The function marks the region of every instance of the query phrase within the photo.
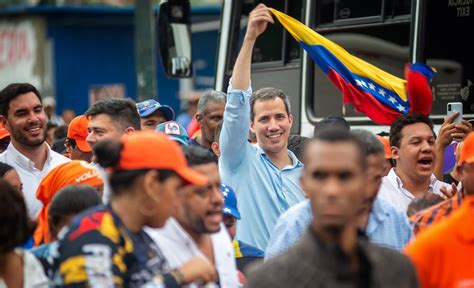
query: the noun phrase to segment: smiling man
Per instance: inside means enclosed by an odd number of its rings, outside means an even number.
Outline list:
[[[396,165],[383,180],[378,196],[387,201],[403,212],[406,212],[408,205],[416,198],[428,193],[434,193],[443,196],[443,193],[439,190],[444,186],[450,191],[449,185],[436,179],[433,173],[436,158],[435,145],[436,137],[433,129],[433,125],[428,117],[418,114],[410,114],[399,117],[396,121],[392,123],[390,131],[390,142],[392,153],[392,158],[396,161]]]
[[[15,83],[9,85],[0,92],[0,120],[8,131],[11,138],[11,142],[5,152],[0,155],[0,161],[8,164],[15,168],[18,173],[23,184],[23,191],[27,205],[29,216],[35,218],[42,206],[41,202],[37,200],[35,194],[41,179],[51,170],[57,166],[71,160],[51,150],[45,141],[46,137],[46,129],[47,117],[42,104],[40,93],[35,87],[30,84],[24,83]]]
[[[260,4],[250,13],[246,34],[238,57],[235,64],[227,95],[227,103],[225,108],[223,124],[219,142],[221,155],[219,161],[219,167],[223,182],[235,188],[241,212],[245,216],[237,226],[236,238],[260,249],[264,250],[278,217],[290,207],[298,203],[304,199],[304,194],[299,185],[299,179],[303,166],[294,154],[287,149],[288,139],[293,120],[290,110],[290,106],[288,98],[282,90],[275,88],[263,88],[252,93],[250,82],[251,62],[253,47],[258,36],[264,32],[268,23],[273,23],[272,17],[266,5]],[[256,134],[257,144],[253,145],[247,141],[249,128]]]

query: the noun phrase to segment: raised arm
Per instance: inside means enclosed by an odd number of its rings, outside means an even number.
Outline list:
[[[232,75],[231,84],[234,89],[243,91],[247,90],[250,86],[251,61],[253,48],[256,40],[265,30],[269,22],[274,23],[271,13],[267,7],[263,4],[259,4],[250,12],[247,29],[241,49],[235,63]]]
[[[269,10],[265,5],[260,4],[250,13],[247,30],[243,43],[234,67],[232,76],[227,93],[227,101],[224,116],[224,120],[219,141],[221,153],[220,164],[225,170],[231,171],[238,167],[244,157],[246,152],[246,148],[249,144],[247,140],[250,126],[250,105],[249,101],[251,93],[250,80],[252,51],[256,40],[260,34],[264,32],[269,22],[274,23]]]

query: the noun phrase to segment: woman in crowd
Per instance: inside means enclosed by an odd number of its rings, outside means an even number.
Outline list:
[[[39,261],[31,254],[16,247],[27,241],[33,232],[35,224],[28,218],[26,205],[23,198],[17,190],[4,180],[0,179],[0,212],[0,224],[0,287],[48,287],[48,280]],[[22,271],[22,273],[17,272]]]
[[[176,192],[185,183],[200,185],[207,183],[207,178],[188,167],[185,159],[178,145],[163,135],[151,132],[136,132],[122,137],[120,143],[111,141],[99,143],[94,147],[97,163],[110,172],[109,178],[112,194],[110,204],[89,210],[73,220],[65,234],[60,236],[58,251],[59,256],[56,262],[57,279],[61,280],[60,286],[74,286],[81,285],[93,287],[99,285],[106,287],[118,286],[123,287],[178,287],[196,281],[204,283],[215,280],[216,271],[208,261],[200,258],[193,259],[178,269],[170,271],[165,259],[156,244],[143,230],[144,225],[160,229],[171,215]]]

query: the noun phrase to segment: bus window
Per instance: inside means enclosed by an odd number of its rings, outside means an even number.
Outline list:
[[[283,54],[281,49],[283,41],[283,27],[280,25],[268,25],[266,32],[260,35],[255,44],[252,62],[255,63],[282,61]],[[264,0],[262,1],[256,1],[255,6],[259,3],[265,4],[266,6],[274,8],[280,11],[285,11],[285,1],[277,0]]]
[[[342,19],[359,18],[373,16],[378,16],[381,14],[382,4],[382,0],[340,0],[336,1],[335,10],[335,19]]]
[[[437,72],[433,80],[432,86],[434,103],[433,102],[432,114],[437,115],[441,118],[446,114],[446,104],[449,102],[463,102],[464,116],[472,118],[474,113],[474,72],[472,46],[468,44],[469,39],[472,35],[468,27],[474,27],[473,18],[474,6],[472,1],[429,1],[427,9],[427,22],[426,27],[424,57],[428,64],[436,68]],[[439,31],[448,31],[443,34]]]
[[[361,28],[353,28],[337,29],[337,31],[328,33],[321,32],[324,36],[345,48],[350,53],[390,73],[402,78],[404,77],[404,65],[410,61],[409,45],[410,27],[409,23],[393,23],[391,24],[382,24]],[[315,64],[313,89],[314,93],[314,98],[312,102],[314,115],[318,118],[333,115],[337,115],[347,117],[359,117],[364,115],[355,111],[351,105],[343,106],[343,97],[340,91],[336,88],[325,74]]]

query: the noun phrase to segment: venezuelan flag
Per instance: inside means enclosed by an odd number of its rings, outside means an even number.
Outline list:
[[[366,115],[375,122],[384,125],[390,125],[395,119],[404,114],[413,113],[429,114],[432,106],[432,96],[429,84],[435,72],[429,67],[423,64],[412,64],[405,67],[405,80],[390,74],[359,58],[352,55],[335,43],[327,39],[295,19],[270,7],[271,11],[285,28],[298,42],[329,78],[342,92],[345,104],[350,103],[359,111]]]

